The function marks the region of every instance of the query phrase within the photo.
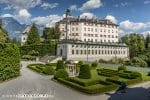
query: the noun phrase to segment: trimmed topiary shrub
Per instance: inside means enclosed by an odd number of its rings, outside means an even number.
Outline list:
[[[150,72],[148,72],[148,76],[150,76]]]
[[[57,62],[56,71],[60,69],[64,69],[64,61],[60,60]]]
[[[53,67],[51,66],[47,66],[43,71],[44,74],[49,75],[53,75],[55,71]]]
[[[90,67],[88,64],[85,64],[81,65],[79,74],[79,78],[83,79],[87,79],[91,78],[91,74]]]
[[[123,65],[123,66],[118,67],[118,71],[126,71],[127,69],[127,67]]]
[[[93,62],[91,65],[92,68],[95,68],[99,65],[98,64],[97,62]]]
[[[55,72],[54,77],[54,79],[63,78],[65,79],[69,77],[69,76],[66,70],[64,69],[59,69],[59,70]]]

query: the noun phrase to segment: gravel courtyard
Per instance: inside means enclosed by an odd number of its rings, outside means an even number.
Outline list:
[[[0,100],[150,100],[150,91],[149,86],[150,88],[150,82],[139,84],[129,89],[128,88],[128,92],[124,94],[118,94],[114,92],[113,92],[91,96],[76,91],[68,88],[51,80],[52,76],[49,76],[41,75],[26,68],[27,65],[36,62],[28,62],[22,61],[21,76],[20,76],[17,78],[6,82],[0,83]],[[42,95],[42,94],[46,94],[41,98],[39,96]],[[36,98],[39,93],[38,97],[40,98]],[[26,97],[28,96],[32,96],[32,97]],[[37,62],[35,63],[39,63],[41,62]],[[35,95],[33,96],[31,95]],[[27,95],[28,94],[30,95]],[[16,96],[18,97],[15,97]]]

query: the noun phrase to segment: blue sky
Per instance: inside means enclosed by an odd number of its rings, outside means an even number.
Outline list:
[[[75,16],[80,16],[78,15],[85,16],[89,16],[90,19],[93,15],[94,16],[98,18],[104,18],[112,20],[113,22],[118,24],[119,26],[120,24],[120,33],[135,32],[141,33],[150,31],[150,0],[0,0],[0,6],[2,10],[2,17],[13,17],[19,21],[21,23],[30,24],[31,22],[35,22],[42,25],[48,26],[52,26],[55,22],[60,20],[61,19],[62,19],[64,13],[67,8],[70,8],[72,11],[72,15]]]

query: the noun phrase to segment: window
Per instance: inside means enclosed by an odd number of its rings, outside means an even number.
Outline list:
[[[78,31],[78,27],[76,27],[76,31]]]
[[[81,54],[82,56],[83,52],[81,49]]]
[[[95,54],[97,54],[97,50],[95,50]]]
[[[74,50],[72,50],[72,55],[74,55]]]
[[[76,54],[78,54],[78,50],[76,50]]]
[[[72,28],[72,31],[74,31],[74,28]]]
[[[84,31],[86,31],[86,28],[84,28]]]
[[[86,50],[84,50],[84,54],[86,54]]]

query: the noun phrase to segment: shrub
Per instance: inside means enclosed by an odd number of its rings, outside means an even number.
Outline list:
[[[23,55],[22,58],[22,59],[27,60],[33,60],[31,61],[36,60],[36,56],[27,55]]]
[[[135,57],[131,59],[130,63],[132,66],[143,67],[147,67],[148,66],[147,62],[146,62],[142,59],[138,57]]]
[[[59,70],[55,72],[54,77],[54,79],[63,78],[65,79],[68,78],[69,75],[68,74],[66,70],[64,69],[59,69]]]
[[[40,45],[29,45],[21,46],[20,50],[21,48],[21,55],[28,55],[29,52],[33,50],[39,53],[39,56],[50,55],[55,55],[56,53],[55,54],[56,49],[56,45],[42,44],[38,44]]]
[[[80,85],[66,80],[59,78],[58,81],[62,83],[75,89],[85,93],[92,94],[101,93],[113,90],[118,88],[118,85],[112,84],[114,85],[108,85],[110,86],[106,85],[108,86],[102,86],[98,84],[90,86],[85,87]]]
[[[91,67],[95,68],[99,65],[98,64],[97,62],[93,62],[91,65]]]
[[[80,67],[82,64],[83,66],[83,61],[79,61],[77,65]]]
[[[0,81],[2,81],[15,77],[20,75],[20,51],[17,45],[13,44],[1,44],[0,42]]]
[[[60,69],[64,69],[64,62],[61,60],[60,60],[57,62],[56,71]]]
[[[67,80],[78,84],[84,86],[89,86],[94,85],[99,83],[99,80],[85,80],[83,81],[82,79],[74,78],[68,78]]]
[[[32,65],[28,65],[27,67],[34,71],[39,72],[37,73],[41,73],[44,72],[40,69],[36,68],[36,66]]]
[[[148,76],[150,76],[150,72],[148,72]]]
[[[49,75],[53,75],[55,71],[53,68],[54,67],[49,66],[45,66],[47,67],[43,70],[43,73]]]
[[[116,84],[120,84],[119,77],[118,76],[114,76],[116,77],[106,78],[106,81],[111,82]]]
[[[39,52],[34,50],[30,51],[29,51],[28,55],[34,56],[38,56],[39,54]]]
[[[83,79],[87,79],[91,78],[91,74],[90,67],[88,64],[85,64],[80,67],[79,78]]]
[[[118,66],[118,71],[126,71],[127,69],[127,67],[123,65],[119,67]]]

